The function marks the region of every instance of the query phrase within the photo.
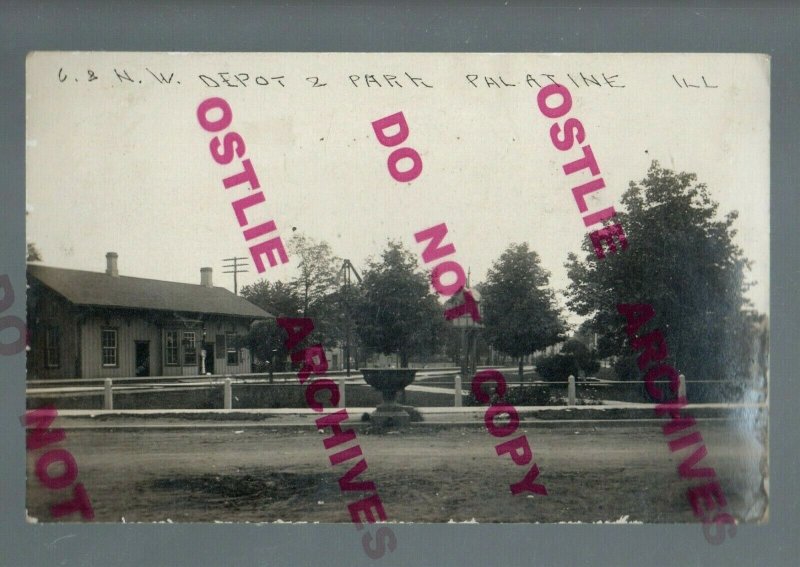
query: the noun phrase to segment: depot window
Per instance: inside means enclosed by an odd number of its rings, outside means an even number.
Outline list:
[[[237,347],[237,336],[233,333],[225,333],[225,340],[227,356],[227,365],[239,365],[239,355]]]
[[[166,330],[164,336],[164,355],[165,365],[176,366],[179,364],[179,332],[175,330]]]
[[[110,328],[106,328],[101,330],[102,362],[102,366],[107,367],[118,367],[118,352],[117,329]]]
[[[46,364],[48,368],[58,368],[60,365],[60,329],[56,326],[50,326],[46,328],[45,343]]]
[[[183,334],[183,365],[192,365],[197,364],[196,335],[195,331],[185,331]]]

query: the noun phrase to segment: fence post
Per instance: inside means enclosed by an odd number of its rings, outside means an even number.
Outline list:
[[[679,387],[678,396],[684,398],[686,398],[686,378],[684,374],[680,374],[679,377]]]
[[[340,376],[337,381],[338,382],[338,386],[340,398],[339,407],[342,408],[346,408],[345,385],[345,376]]]
[[[454,400],[454,407],[462,407],[462,378],[460,373],[455,375]]]
[[[230,377],[226,377],[224,381],[224,409],[228,410],[232,409],[232,381]]]
[[[576,405],[576,393],[575,376],[571,374],[568,378],[568,405],[572,406]]]
[[[109,410],[113,410],[113,402],[112,379],[107,377],[104,381],[104,409]]]

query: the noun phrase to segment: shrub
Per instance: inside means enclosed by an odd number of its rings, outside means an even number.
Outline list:
[[[538,361],[536,368],[537,373],[544,379],[550,381],[566,381],[569,375],[578,375],[580,369],[574,356],[561,354],[556,354],[543,357]]]
[[[586,376],[597,372],[601,367],[595,350],[590,349],[580,341],[575,339],[569,339],[564,345],[560,353],[548,356],[540,357],[537,362],[537,373],[546,380],[555,381],[566,381],[570,375],[579,376],[582,371]]]
[[[551,400],[550,387],[541,385],[531,385],[512,389],[506,393],[505,402],[511,405],[518,406],[537,406],[550,405]]]
[[[539,385],[527,385],[529,386],[515,387],[507,390],[505,396],[501,399],[496,395],[491,395],[490,405],[507,404],[517,406],[530,406],[549,405],[551,401],[550,387]],[[465,398],[464,405],[471,407],[488,405],[477,400],[471,391]]]
[[[635,381],[639,380],[640,372],[636,363],[636,356],[623,356],[614,362],[614,371],[618,380],[627,381]]]

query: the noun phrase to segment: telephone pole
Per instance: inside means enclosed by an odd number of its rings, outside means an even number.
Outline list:
[[[238,273],[248,272],[248,270],[243,268],[247,266],[246,257],[233,257],[221,260],[224,262],[231,262],[233,263],[222,267],[231,270],[222,272],[225,273],[232,273],[234,278],[234,289],[235,295],[238,295],[238,279],[237,277]]]

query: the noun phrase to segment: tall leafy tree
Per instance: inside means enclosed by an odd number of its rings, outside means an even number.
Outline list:
[[[296,317],[300,315],[301,302],[298,296],[290,286],[280,281],[272,283],[266,280],[261,280],[251,285],[244,286],[241,291],[242,297],[260,307],[276,317]],[[259,361],[264,362],[271,361],[274,371],[283,371],[286,367],[286,359],[288,355],[284,345],[285,333],[273,320],[256,322],[251,327],[247,335],[243,339],[243,343]]]
[[[527,243],[510,245],[490,269],[482,288],[483,294],[482,314],[487,341],[499,351],[518,359],[520,381],[523,377],[523,357],[562,340],[565,326],[555,299],[554,291],[548,287],[550,274],[541,265],[538,254],[530,249]]]
[[[750,284],[745,280],[750,264],[734,241],[736,212],[730,212],[720,218],[717,202],[713,201],[705,184],[699,183],[694,173],[676,173],[653,162],[645,178],[638,183],[631,182],[621,201],[625,209],[616,216],[625,228],[629,245],[626,250],[597,259],[587,238],[583,244],[584,259],[570,253],[566,266],[571,282],[568,291],[568,306],[578,314],[589,317],[587,325],[599,334],[598,349],[601,356],[617,355],[621,357],[617,367],[623,378],[636,379],[638,375],[616,306],[620,303],[649,303],[655,307],[656,319],[650,328],[660,328],[666,337],[672,364],[690,380],[733,378],[746,369],[748,354],[740,346],[747,343],[753,319],[746,313],[749,306],[744,294]]]
[[[280,281],[272,282],[262,279],[253,284],[244,286],[241,290],[241,296],[277,317],[297,317],[301,312],[301,301],[292,286]]]
[[[288,283],[300,301],[300,316],[313,318],[315,324],[314,339],[330,347],[342,341],[341,322],[343,317],[341,302],[337,300],[338,284],[338,276],[341,266],[342,260],[336,256],[327,242],[316,240],[297,233],[289,241],[288,245],[293,261],[297,262],[297,275]]]
[[[285,331],[276,324],[275,319],[266,321],[257,321],[252,324],[247,334],[241,337],[239,346],[244,346],[250,351],[254,358],[254,364],[257,373],[267,370],[279,372],[288,370],[287,358],[289,354],[285,348]]]
[[[321,315],[314,312],[317,307],[322,307],[321,303],[325,297],[335,290],[337,276],[342,260],[335,256],[329,244],[323,241],[317,241],[301,234],[295,234],[288,242],[289,251],[297,261],[298,275],[290,281],[290,285],[300,299],[301,313],[303,317],[312,317]]]
[[[349,287],[340,282],[339,287],[324,298],[320,306],[320,310],[324,315],[320,322],[325,335],[326,344],[337,344],[344,348],[348,343],[350,347],[349,357],[358,359],[359,345],[358,336],[355,331],[354,323],[355,311],[361,299],[361,287],[353,282]],[[348,355],[345,348],[344,356]]]
[[[356,331],[363,346],[384,354],[399,354],[401,367],[407,368],[411,355],[431,354],[439,348],[445,330],[443,312],[435,296],[429,290],[429,279],[425,273],[420,271],[416,257],[398,242],[390,241],[380,259],[369,261],[361,285],[361,296],[355,309]]]

